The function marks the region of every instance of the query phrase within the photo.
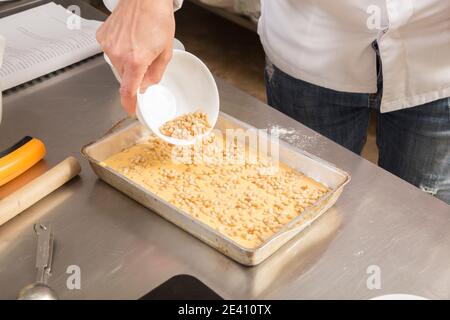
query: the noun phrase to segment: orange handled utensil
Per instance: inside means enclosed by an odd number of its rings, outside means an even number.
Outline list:
[[[29,169],[42,159],[43,159],[46,153],[45,145],[38,139],[27,136],[13,146],[2,152],[0,152],[0,187],[17,177]]]

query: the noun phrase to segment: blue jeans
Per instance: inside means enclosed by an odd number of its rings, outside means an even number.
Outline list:
[[[370,117],[372,110],[377,111],[377,143],[379,150],[379,166],[433,195],[450,204],[450,97],[412,108],[386,113],[379,113],[382,90],[381,72],[379,72],[379,91],[375,94],[365,94],[340,92],[314,85],[292,77],[277,68],[268,61],[265,74],[268,103],[273,107],[356,153],[360,154],[366,141]]]

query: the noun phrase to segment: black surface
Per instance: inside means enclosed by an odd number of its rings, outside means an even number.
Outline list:
[[[220,296],[195,277],[188,275],[177,275],[157,287],[138,300],[224,300]]]

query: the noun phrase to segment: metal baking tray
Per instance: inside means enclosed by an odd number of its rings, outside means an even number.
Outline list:
[[[127,120],[120,123],[111,129],[102,138],[83,147],[82,153],[89,162],[94,171],[101,179],[143,205],[239,263],[249,266],[257,265],[266,259],[287,242],[297,235],[323,214],[335,203],[342,192],[344,187],[350,180],[350,175],[344,171],[327,162],[308,153],[298,149],[282,141],[278,141],[279,147],[279,161],[283,163],[328,187],[330,191],[321,197],[315,204],[308,208],[300,215],[291,221],[265,242],[256,248],[246,248],[185,212],[157,196],[138,184],[110,168],[102,166],[101,162],[131,146],[152,134],[141,126],[137,120]],[[227,129],[236,129],[251,130],[255,128],[221,112],[216,128],[223,131]],[[267,139],[274,139],[269,135]]]

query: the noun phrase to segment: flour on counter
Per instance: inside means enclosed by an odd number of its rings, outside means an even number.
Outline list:
[[[277,125],[273,125],[268,128],[268,132],[272,135],[280,137],[280,139],[285,141],[301,149],[307,149],[312,147],[316,147],[322,143],[319,138],[321,138],[319,134],[314,132],[312,135],[308,135],[302,134],[297,130],[293,128],[287,128],[281,127]]]

